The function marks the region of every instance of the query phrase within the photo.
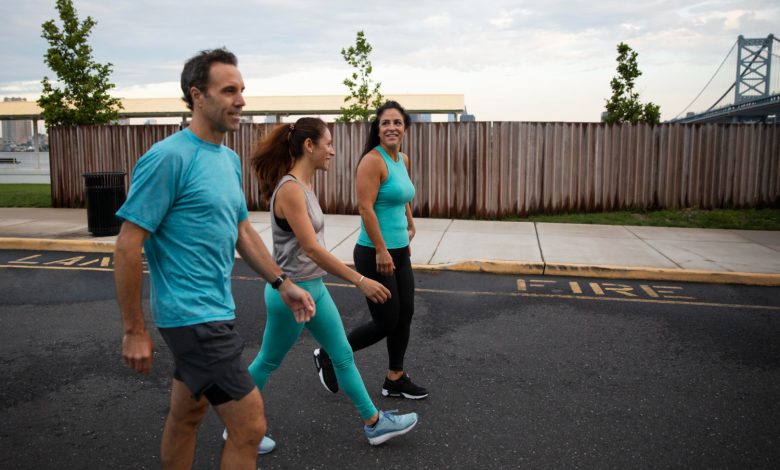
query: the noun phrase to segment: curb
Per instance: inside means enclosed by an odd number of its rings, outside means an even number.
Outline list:
[[[666,281],[690,282],[716,284],[732,284],[762,286],[780,286],[780,274],[710,271],[686,269],[655,268],[649,267],[629,267],[602,265],[584,265],[561,263],[547,263],[544,274],[545,276],[554,276],[592,277],[597,278]]]
[[[413,270],[428,271],[445,271],[468,272],[477,272],[497,274],[538,275],[544,275],[545,268],[545,264],[540,262],[523,262],[484,260],[471,260],[458,262],[428,265],[412,264]]]
[[[113,253],[115,245],[114,241],[86,240],[69,240],[47,239],[15,238],[0,238],[0,249],[5,250],[55,251],[74,252],[103,253]]]
[[[450,271],[457,272],[574,277],[689,282],[716,284],[731,284],[761,286],[780,286],[780,274],[737,272],[727,272],[681,269],[642,267],[630,267],[603,265],[584,265],[565,263],[524,262],[485,260],[471,260],[465,261],[432,265],[413,264],[413,270],[432,272]],[[0,238],[0,250],[54,251],[100,253],[113,253],[115,241],[37,239],[25,238]],[[344,262],[352,267],[352,260]]]
[[[731,284],[761,286],[780,286],[780,274],[711,271],[699,270],[643,267],[629,267],[605,265],[585,265],[566,263],[538,263],[503,261],[476,260],[436,265],[413,265],[414,270],[433,271],[483,272],[483,273],[572,277],[588,277],[593,278],[689,282],[716,284]]]

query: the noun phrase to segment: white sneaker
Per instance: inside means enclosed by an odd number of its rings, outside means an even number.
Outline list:
[[[267,454],[274,450],[276,446],[276,442],[272,439],[266,436],[264,436],[258,446],[257,451],[258,454]],[[222,436],[223,440],[227,440],[228,432],[226,428],[225,428]]]

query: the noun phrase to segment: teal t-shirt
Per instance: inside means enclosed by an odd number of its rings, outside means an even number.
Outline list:
[[[380,186],[374,205],[374,210],[378,219],[381,234],[387,249],[403,248],[409,245],[408,228],[408,222],[406,216],[406,204],[412,200],[415,194],[415,188],[411,181],[404,161],[400,154],[397,162],[392,159],[381,146],[375,147],[381,155],[388,169],[388,177]],[[361,219],[361,228],[357,244],[374,248]]]
[[[234,261],[239,222],[247,218],[248,213],[241,183],[241,170],[239,156],[227,147],[207,142],[185,129],[157,143],[139,159],[133,171],[129,194],[116,215],[141,227],[151,233],[144,245],[151,280],[150,305],[156,325],[161,328],[176,327],[208,322],[234,319],[235,306],[230,287],[230,279]]]

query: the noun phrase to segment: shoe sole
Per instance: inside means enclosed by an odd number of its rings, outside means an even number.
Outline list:
[[[391,392],[383,388],[382,391],[382,395],[386,397],[390,397],[403,398],[415,400],[426,398],[430,394],[419,395],[415,395],[404,393],[403,392],[399,393]]]
[[[315,350],[314,358],[315,366],[318,372],[318,376],[323,387],[328,391],[335,394],[338,393],[338,388],[332,390],[326,383],[324,377],[324,373],[323,368],[319,362],[319,349]]]
[[[412,425],[404,429],[387,433],[377,437],[368,439],[371,446],[379,445],[393,438],[407,433],[413,429],[416,426],[417,422],[416,420]]]

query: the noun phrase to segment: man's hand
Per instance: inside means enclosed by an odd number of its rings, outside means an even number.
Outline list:
[[[125,333],[123,337],[122,346],[122,359],[126,366],[140,373],[148,375],[152,368],[153,354],[153,342],[148,331],[145,329],[137,333]]]
[[[288,279],[280,286],[278,290],[284,303],[292,310],[297,323],[307,322],[316,314],[314,301],[308,292],[300,288]]]

